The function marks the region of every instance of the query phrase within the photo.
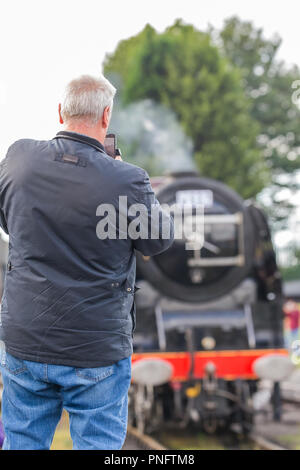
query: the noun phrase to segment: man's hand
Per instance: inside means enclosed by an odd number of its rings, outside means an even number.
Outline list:
[[[119,148],[116,148],[115,151],[115,160],[119,160],[122,161],[122,156],[121,152]]]

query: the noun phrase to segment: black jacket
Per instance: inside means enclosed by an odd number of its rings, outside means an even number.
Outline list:
[[[166,239],[144,239],[99,239],[96,232],[97,223],[104,218],[96,214],[99,204],[112,204],[118,217],[119,195],[127,196],[128,206],[137,203],[144,203],[148,209],[148,222],[151,221],[150,206],[157,203],[147,173],[137,166],[114,160],[105,154],[103,146],[96,140],[80,134],[61,132],[51,141],[40,141],[25,139],[16,142],[9,148],[6,158],[0,163],[0,212],[1,226],[9,235],[9,257],[1,308],[1,322],[2,338],[9,353],[25,360],[79,367],[95,367],[109,365],[132,354],[132,334],[134,327],[135,249],[152,256],[168,248],[173,240],[173,226],[171,221],[171,235]],[[164,221],[169,221],[169,216],[158,207]]]

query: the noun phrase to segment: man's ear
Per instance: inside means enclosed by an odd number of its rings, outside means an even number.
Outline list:
[[[60,124],[64,124],[64,121],[61,114],[61,104],[60,102],[58,106],[59,120]]]
[[[110,109],[108,105],[104,110],[102,118],[102,127],[106,129],[108,128],[110,119]]]

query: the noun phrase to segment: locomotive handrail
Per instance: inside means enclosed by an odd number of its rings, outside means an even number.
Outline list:
[[[242,225],[243,221],[243,215],[240,211],[232,214],[205,214],[205,222],[214,223],[212,224],[221,223],[233,223],[238,225]]]
[[[245,263],[244,236],[243,218],[243,214],[241,212],[237,212],[233,214],[206,214],[204,220],[205,224],[233,224],[238,225],[238,247],[239,253],[235,256],[218,257],[216,256],[212,258],[201,257],[200,250],[195,250],[195,256],[188,259],[188,265],[191,267],[202,267],[225,266],[243,266]]]
[[[249,347],[251,348],[255,348],[256,346],[256,342],[254,326],[253,322],[252,311],[251,306],[248,304],[244,306],[245,318],[247,331]]]
[[[205,267],[216,266],[230,266],[235,265],[240,266],[244,264],[245,260],[245,259],[244,255],[236,255],[238,256],[230,257],[226,257],[204,258],[198,257],[200,258],[189,258],[188,261],[188,265],[192,267],[199,266]]]

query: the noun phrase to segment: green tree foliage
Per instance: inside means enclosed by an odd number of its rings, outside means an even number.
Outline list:
[[[210,34],[201,32],[192,26],[176,21],[174,25],[168,28],[162,33],[158,33],[148,24],[141,33],[130,39],[120,42],[115,52],[106,58],[103,71],[108,75],[118,74],[122,80],[122,99],[125,104],[148,98],[164,105],[175,112],[186,134],[193,139],[195,160],[200,171],[203,175],[223,181],[239,192],[244,198],[253,197],[268,183],[268,171],[256,140],[259,128],[255,121],[250,115],[251,104],[244,91],[241,74],[238,68],[230,63],[212,42]]]
[[[295,66],[287,68],[282,61],[277,60],[276,55],[281,43],[279,36],[268,39],[264,37],[262,29],[258,29],[250,22],[243,22],[236,17],[232,17],[226,21],[221,32],[211,30],[211,33],[227,58],[240,69],[244,80],[244,88],[251,101],[251,115],[260,124],[260,132],[258,141],[263,151],[264,157],[272,175],[272,183],[267,190],[267,194],[270,208],[277,222],[285,222],[292,206],[290,202],[291,191],[299,188],[296,171],[300,164],[300,109],[291,99],[293,91],[292,86],[293,82],[300,79],[300,73],[299,68]]]

